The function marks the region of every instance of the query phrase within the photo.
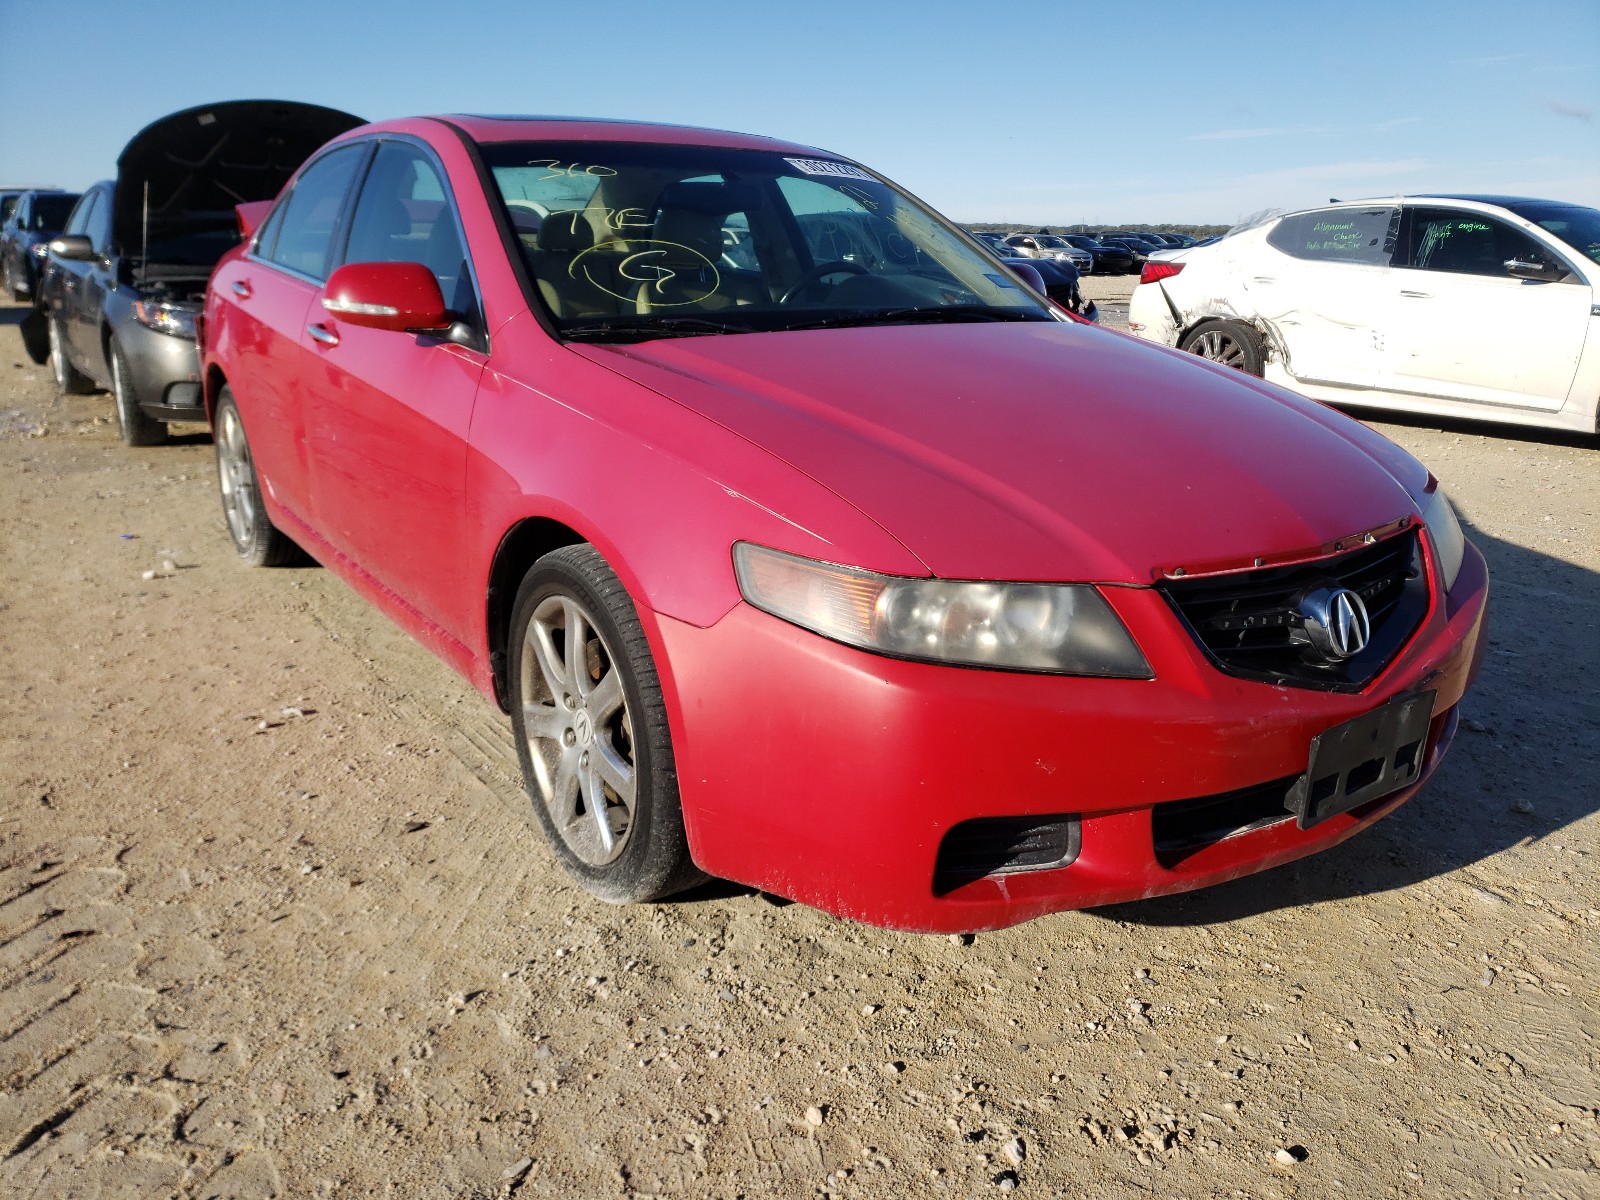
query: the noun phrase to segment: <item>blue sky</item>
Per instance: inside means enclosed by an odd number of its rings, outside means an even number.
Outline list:
[[[77,187],[112,173],[119,148],[146,122],[198,103],[253,97],[306,99],[376,119],[430,112],[550,113],[655,119],[769,134],[823,147],[869,163],[958,220],[1030,223],[1228,223],[1259,209],[1405,191],[1513,192],[1600,205],[1600,0],[1247,2],[1158,0],[1135,6],[1018,0],[991,5],[863,0],[505,3],[342,0],[146,5],[107,0],[0,1],[15,37],[26,7],[36,40],[10,49],[0,73],[0,184],[32,182]],[[73,35],[84,49],[73,56],[47,35]]]

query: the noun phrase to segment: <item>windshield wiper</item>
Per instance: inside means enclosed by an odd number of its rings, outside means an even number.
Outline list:
[[[753,332],[749,325],[701,317],[681,316],[641,317],[610,319],[590,324],[565,327],[560,335],[567,340],[606,341],[636,341],[658,336],[689,336],[713,334],[736,334]]]
[[[961,322],[993,322],[1050,320],[1045,314],[1028,310],[1009,309],[978,305],[945,305],[908,307],[873,312],[848,314],[785,326],[787,330],[802,330],[886,324]]]

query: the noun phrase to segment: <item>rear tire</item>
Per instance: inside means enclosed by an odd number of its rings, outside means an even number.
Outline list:
[[[613,571],[591,546],[574,544],[538,559],[519,588],[509,632],[511,714],[525,785],[537,818],[567,872],[590,893],[614,904],[655,900],[689,888],[706,879],[689,856],[665,704],[649,646],[631,599]]]
[[[129,382],[124,354],[114,341],[110,349],[110,362],[112,378],[112,390],[120,434],[123,442],[132,447],[162,445],[169,439],[167,422],[157,420],[146,415],[140,407]]]
[[[294,542],[274,526],[265,512],[247,439],[231,391],[223,387],[217,401],[214,424],[219,479],[224,514],[230,536],[240,557],[251,567],[274,567],[290,565],[303,560],[303,552]]]
[[[1200,323],[1188,332],[1180,342],[1178,348],[1222,365],[1237,369],[1258,377],[1262,376],[1265,358],[1264,347],[1260,334],[1251,326],[1235,321],[1209,320]]]
[[[52,375],[58,395],[86,394],[95,390],[93,381],[71,364],[66,353],[65,342],[60,329],[60,322],[54,318],[48,318],[49,359]]]

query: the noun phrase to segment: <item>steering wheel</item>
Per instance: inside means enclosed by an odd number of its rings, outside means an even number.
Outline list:
[[[808,287],[831,274],[846,273],[861,275],[869,274],[868,269],[858,264],[841,260],[837,260],[818,265],[809,270],[793,285],[783,293],[779,300],[780,304],[793,303]]]

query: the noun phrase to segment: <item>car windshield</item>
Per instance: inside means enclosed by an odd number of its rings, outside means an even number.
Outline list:
[[[1600,263],[1600,210],[1576,205],[1553,203],[1527,203],[1508,206],[1512,211],[1536,224],[1592,261]]]
[[[517,143],[488,143],[482,148],[531,276],[560,333],[569,339],[606,340],[930,321],[1054,320],[1043,300],[970,246],[952,225],[854,164],[764,151],[646,143]]]
[[[1064,249],[1069,248],[1069,243],[1065,242],[1063,238],[1053,235],[1039,235],[1036,239],[1039,245],[1046,248],[1055,249]]]

